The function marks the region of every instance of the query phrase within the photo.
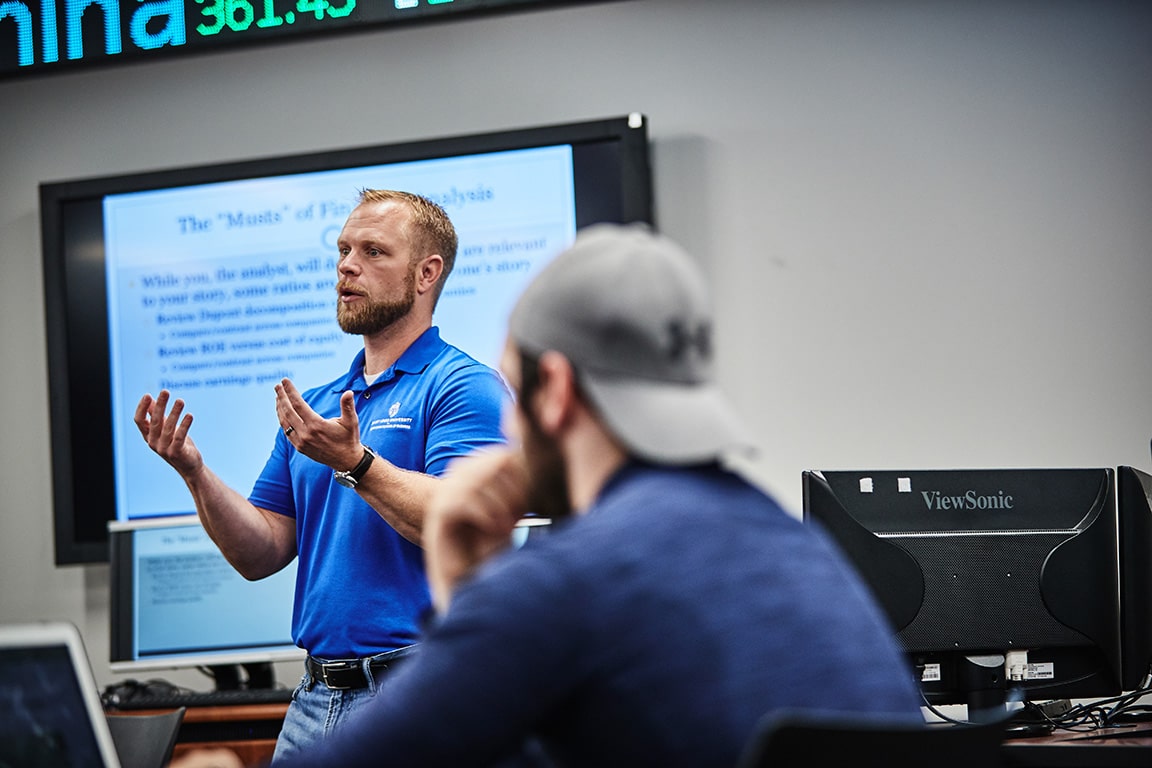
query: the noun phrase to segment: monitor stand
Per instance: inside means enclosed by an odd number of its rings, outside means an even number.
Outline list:
[[[968,720],[977,723],[987,723],[1001,721],[1008,717],[1007,702],[1008,696],[1005,669],[1005,656],[1000,654],[965,656],[961,662],[958,673],[961,689],[966,691]]]
[[[228,690],[245,690],[270,689],[275,687],[275,676],[273,664],[269,662],[262,662],[237,665],[213,665],[208,668],[211,675],[215,681],[215,690],[221,691]]]
[[[210,665],[208,670],[215,682],[215,690],[219,691],[232,690],[237,690],[241,688],[240,666],[236,665]]]
[[[270,689],[276,686],[274,665],[270,662],[261,662],[259,663],[248,663],[242,665],[247,675],[247,681],[246,688],[250,690],[255,689]]]

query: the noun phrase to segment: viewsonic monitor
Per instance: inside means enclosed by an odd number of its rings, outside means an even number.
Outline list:
[[[305,654],[292,642],[291,629],[296,570],[296,560],[274,575],[257,581],[246,581],[225,559],[194,515],[112,523],[110,527],[110,658],[112,672],[195,667],[211,669],[220,687],[234,687],[243,677],[261,679],[260,688],[272,684],[268,666],[270,662],[303,659]],[[241,675],[238,668],[248,666],[249,675]]]
[[[653,221],[646,118],[634,114],[606,119],[46,184],[40,190],[49,376],[56,563],[102,562],[108,558],[107,522],[192,513],[192,501],[179,476],[147,449],[131,419],[140,396],[167,388],[196,416],[193,436],[208,461],[229,485],[246,494],[264,464],[277,427],[271,392],[274,382],[288,376],[304,390],[330,380],[345,368],[360,346],[360,337],[345,335],[335,322],[336,238],[362,187],[395,188],[420,193],[443,205],[460,235],[457,260],[433,318],[444,339],[494,367],[503,343],[507,313],[527,282],[587,224]]]
[[[1014,690],[1027,700],[1106,697],[1121,692],[1120,604],[1115,469],[995,469],[879,471],[808,471],[803,473],[804,520],[819,524],[832,535],[869,585],[888,616],[899,641],[919,675],[924,696],[930,704],[967,704],[970,720],[1000,717]]]

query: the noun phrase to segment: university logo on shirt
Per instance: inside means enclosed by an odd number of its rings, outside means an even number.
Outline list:
[[[411,429],[412,425],[412,417],[398,416],[402,404],[398,401],[392,404],[388,410],[388,417],[374,420],[370,423],[369,430],[386,429]]]

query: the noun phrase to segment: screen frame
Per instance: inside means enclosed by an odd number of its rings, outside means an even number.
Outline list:
[[[654,226],[648,121],[644,114],[632,113],[624,116],[369,146],[46,183],[39,185],[49,390],[55,563],[59,565],[108,562],[107,522],[116,519],[110,407],[111,394],[103,242],[85,241],[81,231],[95,227],[100,231],[99,202],[106,195],[192,185],[568,144],[581,156],[600,163],[598,172],[580,160],[575,163],[576,229],[598,222],[643,222]],[[613,170],[611,179],[602,174],[604,166]]]
[[[87,717],[84,727],[77,723],[70,723],[71,738],[83,739],[87,737],[93,741],[105,768],[120,768],[121,764],[115,741],[101,705],[100,695],[85,644],[76,626],[68,621],[50,620],[40,622],[0,625],[0,647],[7,651],[26,651],[34,654],[59,651],[68,657],[71,676],[69,682],[74,684],[79,699],[76,703],[84,707]],[[57,701],[55,709],[59,710],[61,705]],[[64,685],[65,681],[57,680],[57,684]]]
[[[822,527],[861,575],[889,619],[898,640],[912,666],[939,665],[941,680],[921,679],[921,689],[927,704],[980,704],[985,692],[979,685],[1001,685],[1004,695],[1020,690],[1025,695],[1043,698],[1100,698],[1120,694],[1123,663],[1120,646],[1121,587],[1119,578],[1119,535],[1114,469],[809,470],[803,473],[803,521]],[[988,477],[1027,475],[1039,482],[1047,472],[1086,478],[1084,489],[1092,490],[1095,500],[1082,511],[1091,518],[1082,530],[1068,538],[1065,525],[1053,525],[1052,529],[1007,527],[989,533],[1051,536],[1054,534],[1067,537],[1049,551],[1035,589],[1050,618],[1060,621],[1047,601],[1054,592],[1072,593],[1059,609],[1088,593],[1093,600],[1084,625],[1091,624],[1090,642],[1074,646],[1043,646],[1029,649],[1028,663],[1052,664],[1060,670],[1058,680],[995,681],[991,666],[989,677],[966,660],[1021,650],[1005,640],[1013,635],[1004,631],[1000,647],[955,651],[941,641],[938,648],[909,648],[903,635],[924,605],[926,567],[939,567],[922,563],[897,541],[907,532],[937,537],[959,534],[922,514],[924,528],[916,530],[916,521],[902,508],[900,534],[876,532],[876,523],[864,524],[832,487],[828,478],[882,478],[889,483],[897,475],[912,477],[980,474]],[[1047,572],[1052,553],[1077,539],[1077,551],[1102,560],[1096,573]],[[1107,595],[1090,588],[1105,582]],[[1096,483],[1091,489],[1087,487],[1087,479]]]
[[[297,646],[214,652],[199,654],[191,652],[139,657],[136,645],[136,586],[140,577],[136,571],[135,534],[143,530],[194,528],[203,529],[199,520],[195,515],[145,519],[126,522],[113,520],[109,525],[110,590],[109,594],[110,670],[117,673],[167,669],[212,667],[303,660],[307,654]],[[288,604],[290,627],[293,597]]]

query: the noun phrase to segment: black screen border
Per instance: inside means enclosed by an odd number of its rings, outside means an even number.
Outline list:
[[[637,112],[623,116],[369,146],[46,183],[39,185],[49,390],[55,563],[59,565],[101,563],[109,561],[107,523],[115,518],[109,358],[102,230],[101,201],[107,195],[218,182],[567,144],[573,146],[577,229],[599,222],[644,222],[654,226],[648,119]]]
[[[294,645],[270,650],[254,650],[248,647],[209,647],[199,651],[187,648],[176,651],[154,651],[142,654],[136,643],[139,608],[138,604],[139,560],[136,553],[137,538],[141,531],[197,529],[202,525],[194,515],[150,519],[112,526],[109,530],[109,660],[114,671],[126,672],[134,670],[165,669],[263,663],[303,659],[305,653]],[[220,620],[226,626],[230,617],[221,616]]]
[[[939,567],[936,563],[922,562],[857,519],[857,515],[832,487],[828,478],[883,477],[890,482],[893,476],[953,475],[964,476],[1030,475],[1039,478],[1057,474],[1082,476],[1097,495],[1090,509],[1098,514],[1076,539],[1089,538],[1091,543],[1076,548],[1077,553],[1057,566],[1050,552],[1041,579],[1051,587],[1043,594],[1065,593],[1064,609],[1078,600],[1086,606],[1077,616],[1085,643],[1068,647],[1029,648],[1029,662],[1052,662],[1061,672],[1054,681],[1014,681],[1003,689],[1019,689],[1029,698],[1101,698],[1122,693],[1123,661],[1121,653],[1121,585],[1119,575],[1118,520],[1114,470],[1110,468],[1039,469],[997,469],[947,470],[807,470],[802,473],[804,522],[814,523],[830,535],[861,576],[885,612],[897,637],[920,609],[924,599],[923,578],[926,569]],[[921,692],[930,704],[972,704],[971,693],[960,680],[963,658],[973,652],[950,649],[942,637],[937,648],[905,650],[912,668],[938,663],[942,672],[940,681],[921,681]],[[902,527],[902,531],[930,532],[946,537],[951,533],[932,527],[939,523],[926,514],[922,519],[923,529]],[[1089,557],[1100,566],[1092,572],[1070,571],[1069,564],[1083,562],[1077,557]],[[1110,541],[1112,554],[1097,563]],[[986,652],[1002,653],[1013,649],[1007,645]],[[1088,588],[1107,580],[1107,589]],[[1039,530],[1023,530],[1026,535],[1044,532]],[[1044,606],[1055,618],[1052,605]],[[1087,590],[1091,605],[1084,597]]]

